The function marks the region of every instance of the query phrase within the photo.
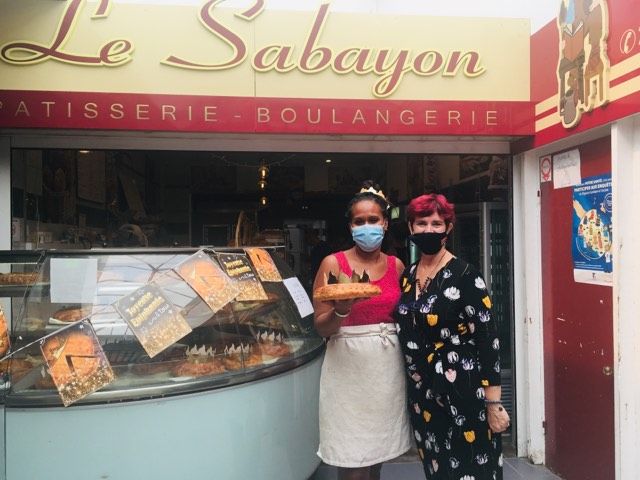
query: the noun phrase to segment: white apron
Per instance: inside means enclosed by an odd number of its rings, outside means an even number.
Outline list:
[[[406,400],[404,363],[400,345],[396,333],[395,325],[387,323],[376,325],[353,326],[343,327],[328,341],[321,374],[319,407],[320,441],[318,456],[329,465],[352,468],[369,466],[392,459],[406,452],[411,446],[410,431]]]

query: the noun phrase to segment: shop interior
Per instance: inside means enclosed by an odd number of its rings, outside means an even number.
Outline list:
[[[413,254],[407,240],[406,205],[410,199],[423,193],[440,192],[456,205],[457,221],[449,246],[455,254],[480,267],[492,292],[494,308],[500,326],[503,346],[511,346],[511,209],[510,160],[508,156],[489,155],[254,152],[197,152],[127,150],[15,149],[12,153],[12,250],[77,249],[123,247],[235,246],[254,245],[279,246],[286,261],[308,290],[323,255],[351,246],[345,213],[347,204],[364,180],[371,179],[380,184],[392,205],[390,227],[382,248],[408,263]],[[503,348],[503,366],[507,376],[511,370],[511,348]],[[511,381],[506,381],[503,397],[510,404]]]

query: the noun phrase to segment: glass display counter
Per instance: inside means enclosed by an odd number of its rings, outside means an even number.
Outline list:
[[[173,478],[207,472],[204,478],[306,478],[316,469],[318,380],[323,341],[315,332],[307,298],[300,298],[299,284],[275,248],[259,250],[270,258],[281,281],[261,281],[261,298],[235,299],[212,309],[212,298],[205,298],[179,267],[195,260],[220,264],[225,255],[245,256],[243,249],[211,249],[119,250],[0,252],[0,296],[11,331],[11,358],[0,362],[4,403],[6,479],[59,478]],[[47,340],[80,324],[92,329],[114,375],[110,383],[65,407],[51,374],[52,365],[44,355]],[[148,291],[158,292],[177,313],[188,333],[154,353],[143,343],[123,299]],[[246,256],[258,280],[258,269],[250,256]],[[72,371],[76,360],[67,360]],[[69,343],[73,334],[61,337]]]

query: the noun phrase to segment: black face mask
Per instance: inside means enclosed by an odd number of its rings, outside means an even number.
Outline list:
[[[447,232],[425,232],[414,234],[409,236],[409,239],[419,248],[422,253],[429,255],[433,255],[439,252],[443,246],[442,240],[447,237]]]

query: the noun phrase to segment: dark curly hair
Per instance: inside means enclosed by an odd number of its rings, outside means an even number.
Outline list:
[[[389,204],[382,196],[371,192],[367,191],[357,193],[350,201],[347,206],[347,210],[344,216],[351,222],[353,215],[353,206],[361,201],[368,200],[373,201],[379,205],[384,219],[389,220],[389,211],[388,213]],[[362,184],[361,188],[366,190],[372,188],[382,193],[380,185],[372,180],[365,180]]]

